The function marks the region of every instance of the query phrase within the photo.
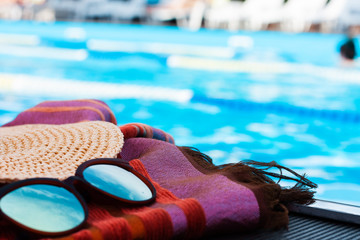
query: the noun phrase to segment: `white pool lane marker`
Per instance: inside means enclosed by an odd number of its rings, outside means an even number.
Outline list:
[[[45,78],[33,76],[12,74],[0,74],[0,93],[10,93],[31,96],[39,96],[55,98],[69,98],[73,99],[84,98],[115,99],[137,99],[161,101],[167,101],[183,103],[189,102],[193,96],[193,91],[188,89],[177,89],[171,88],[136,85],[127,84],[107,83],[74,80]]]
[[[264,62],[240,60],[228,59],[219,59],[198,57],[174,55],[170,55],[167,60],[167,66],[171,68],[175,68],[195,70],[228,72],[241,73],[252,73],[275,74],[306,74],[311,76],[320,77],[327,81],[339,82],[340,83],[360,84],[360,75],[359,64],[356,68],[336,67],[326,67],[307,64],[280,62]]]
[[[226,58],[232,58],[235,54],[234,49],[227,47],[206,46],[183,44],[178,44],[155,42],[141,42],[119,41],[111,40],[95,39],[91,39],[87,41],[87,48],[92,51],[109,52],[126,52],[131,53],[138,52],[169,55],[176,54],[182,55],[199,56],[205,57]]]
[[[40,37],[36,35],[24,34],[3,33],[0,33],[0,44],[11,45],[16,45],[31,46],[35,46],[39,45],[41,41]]]
[[[88,56],[87,50],[81,49],[70,49],[50,47],[30,46],[20,46],[4,45],[0,45],[0,54],[21,57],[30,57],[50,59],[64,60],[73,61],[81,61],[85,60]]]

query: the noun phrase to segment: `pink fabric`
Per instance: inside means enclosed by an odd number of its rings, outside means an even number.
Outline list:
[[[85,99],[80,100],[58,101],[46,101],[39,104],[33,107],[22,112],[12,121],[2,126],[13,126],[27,124],[61,124],[74,123],[86,121],[104,121],[111,122],[115,124],[117,123],[115,117],[113,113],[110,109],[107,104],[99,100]]]
[[[259,222],[260,216],[260,210],[255,195],[251,190],[240,184],[236,183],[221,175],[215,174],[209,175],[205,175],[197,170],[192,165],[175,145],[156,140],[140,138],[127,139],[121,153],[124,160],[130,160],[136,158],[140,159],[146,168],[151,177],[162,186],[168,189],[177,196],[181,198],[187,198],[191,197],[197,199],[203,207],[206,217],[206,229],[207,233],[238,229],[239,230],[247,230],[256,227]]]

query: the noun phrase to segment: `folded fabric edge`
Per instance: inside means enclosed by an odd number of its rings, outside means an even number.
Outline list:
[[[260,210],[260,219],[258,224],[258,228],[269,229],[274,229],[287,228],[289,220],[288,217],[288,212],[286,205],[290,203],[309,204],[314,203],[314,192],[310,190],[318,186],[306,178],[287,168],[280,165],[273,161],[269,163],[258,162],[250,160],[246,160],[235,163],[219,165],[214,165],[211,158],[197,149],[192,147],[182,147],[178,146],[178,148],[187,158],[192,165],[198,170],[204,174],[221,174],[227,177],[231,180],[241,184],[251,190],[256,195]],[[282,187],[277,183],[272,180],[269,176],[279,179],[286,179],[295,181],[296,185],[291,188]],[[274,167],[280,169],[280,175],[266,170]],[[286,170],[296,177],[289,177],[283,174],[281,170]]]
[[[114,114],[107,104],[101,100],[91,99],[79,99],[75,100],[53,101],[45,101],[38,104],[31,108],[25,110],[17,115],[15,119],[1,126],[6,127],[27,124],[59,124],[74,123],[78,122],[99,120],[104,121],[110,122],[117,125],[117,121]]]

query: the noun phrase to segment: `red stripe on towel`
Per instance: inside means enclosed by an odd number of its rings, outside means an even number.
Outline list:
[[[139,159],[135,159],[130,161],[130,165],[136,170],[150,180],[154,186],[157,192],[157,196],[156,200],[158,203],[169,204],[174,204],[181,208],[185,215],[187,220],[187,226],[188,226],[186,234],[186,239],[195,239],[200,237],[205,229],[206,225],[206,221],[205,214],[204,210],[201,205],[197,200],[192,198],[184,199],[179,199],[172,193],[168,190],[162,187],[157,183],[153,181],[147,171],[146,171],[145,167]]]
[[[168,212],[161,208],[157,208],[145,207],[140,210],[138,209],[130,210],[132,209],[124,209],[124,212],[137,216],[143,224],[145,230],[144,239],[149,240],[167,239],[171,239],[173,235],[173,227],[171,218]]]

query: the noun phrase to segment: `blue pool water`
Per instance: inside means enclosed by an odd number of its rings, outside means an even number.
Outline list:
[[[229,32],[218,30],[203,30],[195,32],[168,27],[82,23],[58,23],[50,24],[27,22],[0,22],[0,124],[8,122],[20,112],[44,100],[87,98],[96,98],[105,101],[116,114],[119,125],[134,122],[141,122],[164,130],[173,135],[178,145],[194,146],[212,157],[216,164],[235,162],[246,158],[261,161],[275,161],[300,173],[305,173],[319,185],[317,197],[325,199],[360,205],[360,151],[360,69],[355,62],[351,67],[341,65],[337,48],[343,39],[342,35],[310,33],[294,34],[274,32]]]

